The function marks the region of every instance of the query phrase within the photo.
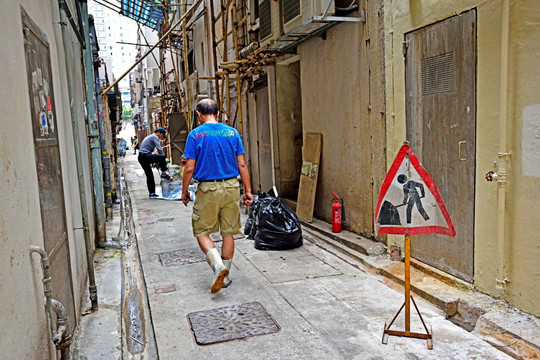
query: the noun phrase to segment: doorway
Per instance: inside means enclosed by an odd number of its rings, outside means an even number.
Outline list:
[[[68,334],[75,328],[76,320],[71,269],[70,252],[67,234],[64,194],[61,168],[52,74],[49,47],[46,36],[35,24],[24,10],[22,10],[23,31],[25,40],[25,54],[31,113],[36,164],[38,180],[41,217],[45,249],[50,259],[50,269],[52,280],[52,296],[64,305],[68,313]]]
[[[276,180],[278,189],[281,197],[289,203],[294,210],[298,196],[298,194],[302,164],[303,129],[302,122],[302,103],[300,78],[300,62],[299,55],[283,62],[278,63],[276,67],[276,92],[277,114],[277,129],[278,135],[275,139],[278,149],[278,157],[279,171],[276,172]]]
[[[456,230],[456,238],[435,234],[418,235],[414,237],[411,251],[412,257],[466,281],[472,282],[474,274],[474,238],[476,127],[476,34],[477,24],[476,10],[474,9],[442,21],[405,34],[405,50],[406,121],[407,137],[413,150],[438,187]]]

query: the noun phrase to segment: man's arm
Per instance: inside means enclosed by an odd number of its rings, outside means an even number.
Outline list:
[[[247,208],[253,201],[253,196],[251,193],[250,177],[245,160],[244,154],[240,154],[242,155],[237,155],[237,161],[241,180],[244,186],[244,194],[243,196],[244,204]]]
[[[163,156],[163,148],[162,148],[160,139],[156,136],[156,138],[154,140],[155,148],[157,149],[158,153],[158,154],[162,154]]]
[[[184,166],[183,178],[182,191],[181,199],[184,204],[187,205],[187,204],[190,200],[189,198],[188,187],[192,179],[196,163],[196,160],[192,159],[187,159],[186,163]],[[186,197],[187,195],[187,199],[186,201]]]

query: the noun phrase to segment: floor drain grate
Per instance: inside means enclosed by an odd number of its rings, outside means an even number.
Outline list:
[[[163,266],[168,267],[170,266],[190,264],[205,261],[205,257],[202,251],[198,248],[193,248],[191,249],[187,249],[177,250],[169,252],[159,253],[158,255],[159,259]]]
[[[197,343],[200,345],[205,345],[250,337],[275,333],[281,330],[277,323],[259,302],[251,302],[232,306],[196,312],[188,314],[188,318]]]

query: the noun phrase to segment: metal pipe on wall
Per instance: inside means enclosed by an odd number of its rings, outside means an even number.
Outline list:
[[[73,76],[70,65],[72,61],[68,51],[73,46],[70,40],[67,28],[67,17],[65,8],[67,7],[65,0],[58,0],[59,7],[61,31],[64,50],[66,72],[70,110],[71,117],[75,156],[79,189],[79,194],[82,219],[82,226],[86,247],[92,247],[91,243],[86,196],[86,191],[84,181],[83,166],[80,145],[80,139],[77,118],[72,97],[74,92],[73,89]],[[92,304],[92,310],[98,310],[97,292],[97,288],[94,283],[90,297]],[[93,270],[93,266],[88,269],[89,273]]]
[[[106,222],[104,205],[103,184],[103,178],[101,164],[99,137],[99,131],[96,119],[96,111],[94,93],[95,91],[94,86],[92,56],[92,48],[90,45],[88,9],[86,0],[80,0],[81,10],[81,18],[85,40],[88,45],[83,52],[83,56],[85,72],[86,97],[87,117],[87,125],[91,159],[91,164],[94,188],[94,200],[97,225],[97,234],[99,243],[104,243],[106,239],[105,226]],[[97,299],[97,288],[95,280],[94,267],[94,249],[89,241],[85,241],[87,265],[88,269],[89,287],[90,298],[92,302],[92,310],[97,310],[98,306]]]
[[[37,253],[41,256],[42,279],[46,301],[46,310],[49,317],[49,323],[51,332],[52,340],[56,347],[62,351],[62,359],[68,359],[71,335],[67,334],[67,312],[62,304],[58,301],[52,298],[52,288],[51,283],[52,279],[50,275],[50,260],[48,255],[45,250],[37,246],[32,245],[30,248],[30,253]]]
[[[98,243],[106,242],[106,223],[104,206],[103,177],[101,159],[101,153],[99,139],[99,128],[97,120],[96,101],[95,95],[93,66],[92,55],[92,48],[90,40],[90,29],[87,0],[79,0],[81,11],[81,22],[85,41],[88,45],[83,52],[83,56],[85,72],[87,123],[88,135],[91,159],[94,190],[94,198],[97,226],[97,231]]]
[[[500,106],[499,131],[499,150],[498,154],[499,160],[496,179],[498,186],[497,250],[497,256],[498,268],[496,280],[496,289],[500,291],[505,291],[505,286],[508,281],[506,274],[506,257],[505,253],[506,241],[506,229],[505,224],[506,216],[505,212],[506,206],[506,189],[508,174],[508,158],[510,154],[507,149],[507,142],[506,137],[508,118],[507,114],[508,108],[508,77],[509,55],[509,35],[510,5],[509,0],[504,0],[503,3],[501,27],[501,53]]]

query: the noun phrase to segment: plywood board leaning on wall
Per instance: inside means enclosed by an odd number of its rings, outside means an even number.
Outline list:
[[[316,192],[320,158],[322,147],[322,134],[312,133],[306,133],[304,139],[304,143],[302,151],[302,156],[303,160],[299,188],[297,206],[296,211],[299,218],[304,221],[309,222],[313,222],[313,212]]]

